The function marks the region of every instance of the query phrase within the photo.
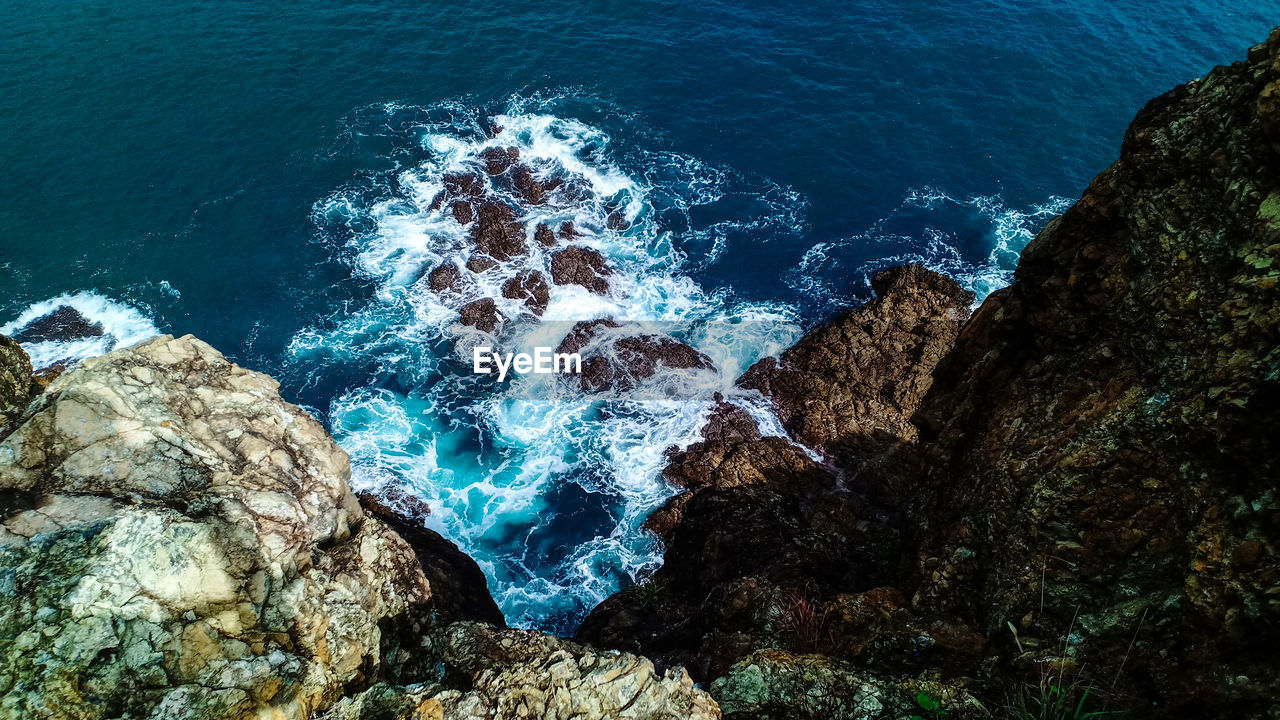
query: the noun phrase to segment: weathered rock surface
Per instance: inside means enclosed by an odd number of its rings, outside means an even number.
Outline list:
[[[494,331],[502,320],[502,316],[497,309],[495,301],[491,298],[481,298],[481,299],[468,303],[460,308],[460,322],[465,325],[473,326],[484,332],[490,333]]]
[[[457,291],[461,278],[461,272],[455,263],[446,261],[431,270],[427,277],[428,283],[432,291],[443,292],[448,290]]]
[[[520,154],[518,148],[514,146],[508,147],[494,147],[488,148],[481,153],[481,158],[485,164],[485,170],[490,176],[504,173],[518,162]]]
[[[606,295],[610,289],[607,277],[613,273],[603,256],[596,250],[579,246],[570,246],[551,254],[550,269],[553,281],[557,285],[576,284],[597,294]]]
[[[524,226],[515,219],[514,211],[507,204],[491,199],[482,200],[476,210],[474,225],[471,230],[471,238],[477,251],[499,261],[505,261],[526,252]]]
[[[16,331],[12,336],[15,341],[22,343],[30,343],[48,341],[60,341],[103,336],[106,332],[101,324],[91,321],[71,306],[62,305],[45,315],[31,321]]]
[[[348,459],[313,419],[279,398],[274,380],[236,367],[198,339],[163,337],[86,362],[54,381],[0,446],[0,483],[9,498],[0,535],[0,564],[8,578],[0,590],[0,716],[43,718],[193,718],[271,715],[300,718],[335,701],[345,687],[379,670],[380,620],[427,606],[430,591],[408,545],[379,522],[365,517],[347,487]]]
[[[583,358],[583,366],[579,381],[584,390],[595,392],[609,389],[628,390],[657,375],[664,369],[679,370],[715,370],[710,359],[690,346],[667,336],[649,333],[627,334],[623,325],[607,318],[576,323],[556,349],[557,353],[579,353]]]
[[[963,332],[919,412],[921,473],[905,481],[916,488],[915,603],[957,614],[1012,645],[1006,622],[1045,654],[1061,654],[1062,638],[1072,633],[1068,659],[1086,676],[1115,688],[1123,705],[1189,716],[1247,717],[1273,708],[1280,688],[1275,662],[1280,629],[1280,504],[1275,494],[1280,470],[1280,179],[1279,131],[1280,37],[1280,30],[1241,63],[1215,70],[1146,104],[1127,131],[1119,160],[1094,180],[1076,205],[1050,224],[1025,250],[1013,286],[990,297]]]
[[[950,279],[914,264],[881,271],[872,281],[877,298],[836,318],[824,327],[809,333],[778,359],[766,358],[750,368],[739,381],[740,386],[756,389],[773,400],[779,419],[796,440],[816,449],[829,449],[832,445],[856,446],[863,450],[882,441],[911,441],[916,434],[909,418],[932,382],[931,371],[951,346],[973,303],[973,296]]]
[[[821,655],[799,655],[777,650],[763,650],[750,655],[713,683],[710,689],[726,718],[752,720],[892,720],[933,715],[962,720],[992,717],[991,712],[966,693],[936,682],[908,679],[896,682],[881,680],[853,664],[836,661]]]
[[[309,415],[281,400],[272,379],[237,367],[198,339],[165,337],[84,362],[55,380],[21,415],[17,429],[0,442],[0,717],[85,719],[396,718],[719,718],[715,703],[680,670],[658,674],[648,660],[616,651],[601,651],[534,632],[507,630],[476,563],[439,535],[418,526],[404,512],[418,507],[391,496],[370,504],[376,517],[363,512],[348,488],[348,458]]]
[[[327,720],[354,720],[430,718],[445,720],[485,720],[496,718],[539,720],[715,720],[722,717],[714,702],[679,669],[659,674],[648,660],[616,651],[597,651],[579,644],[531,631],[498,629],[477,623],[454,623],[432,634],[424,643],[423,652],[440,659],[443,676],[436,683],[398,688],[379,687],[336,705]]]

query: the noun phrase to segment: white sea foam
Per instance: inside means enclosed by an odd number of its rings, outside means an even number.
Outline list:
[[[63,306],[72,307],[88,321],[102,326],[103,332],[101,336],[71,339],[63,341],[53,340],[21,343],[30,357],[34,368],[43,369],[60,363],[70,364],[103,354],[118,347],[126,347],[159,335],[159,331],[153,322],[137,309],[91,291],[81,291],[66,294],[31,304],[12,321],[0,326],[0,334],[11,335],[19,332],[33,321],[43,317]]]
[[[1059,195],[1024,209],[1008,207],[999,196],[975,196],[959,200],[936,188],[926,187],[909,190],[900,204],[868,229],[850,237],[814,244],[787,276],[788,285],[806,294],[844,305],[851,301],[844,287],[832,286],[831,278],[852,275],[860,276],[866,288],[875,272],[896,265],[918,263],[949,276],[974,293],[977,303],[1011,282],[1021,252],[1048,220],[1065,211],[1072,201]],[[884,248],[872,262],[865,262],[869,246]],[[859,262],[858,267],[843,267],[844,250]]]
[[[723,251],[729,232],[797,224],[802,200],[795,192],[763,182],[755,186],[730,172],[670,152],[617,158],[609,134],[584,122],[559,116],[525,99],[490,117],[457,103],[427,109],[384,106],[379,126],[413,139],[420,151],[393,171],[342,189],[315,205],[314,218],[324,237],[337,242],[355,274],[375,285],[370,301],[294,338],[289,350],[294,365],[379,363],[368,382],[337,397],[328,411],[336,436],[352,456],[354,485],[371,491],[393,482],[422,496],[433,509],[428,522],[483,563],[496,598],[512,623],[570,630],[574,618],[615,590],[654,568],[660,557],[657,543],[639,529],[644,519],[673,492],[660,478],[667,447],[693,443],[717,391],[737,396],[732,380],[756,359],[789,346],[800,335],[796,315],[781,305],[740,302],[700,287],[688,274]],[[604,317],[634,323],[619,333],[647,332],[673,335],[710,357],[720,373],[693,370],[662,373],[645,394],[590,394],[554,375],[522,375],[500,384],[469,374],[471,347],[478,342],[500,349],[558,345],[575,322]],[[538,178],[564,180],[543,205],[527,205],[508,185],[484,175],[488,192],[514,207],[527,228],[527,253],[478,275],[465,268],[472,243],[447,206],[433,207],[445,173],[478,171],[486,148],[514,146]],[[540,319],[500,293],[504,281],[528,269],[549,274],[549,252],[532,238],[539,222],[555,229],[571,221],[579,235],[568,243],[599,250],[614,270],[606,297],[577,286],[551,286],[551,300]],[[458,307],[480,297],[492,297],[507,321],[495,338],[458,324]],[[465,286],[459,295],[433,293],[420,278],[442,261],[459,266]],[[747,200],[754,213],[735,212],[732,220],[697,224],[689,211],[724,199]],[[628,221],[625,229],[610,227],[609,216],[616,211]],[[503,129],[494,137],[484,131],[491,122]]]

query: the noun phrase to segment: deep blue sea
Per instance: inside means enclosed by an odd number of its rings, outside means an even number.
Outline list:
[[[757,358],[782,350],[805,329],[868,296],[868,274],[890,264],[916,260],[950,273],[981,296],[1007,282],[1021,247],[1115,157],[1126,125],[1145,100],[1243,54],[1280,22],[1280,0],[933,2],[806,2],[357,3],[173,2],[5,2],[0,62],[0,332],[68,303],[108,329],[106,339],[28,347],[38,363],[89,355],[160,332],[195,333],[240,363],[278,376],[285,396],[321,417],[352,456],[357,488],[403,487],[431,503],[430,523],[478,559],[511,622],[568,632],[592,604],[656,566],[660,549],[638,526],[672,491],[659,477],[665,447],[692,442],[715,389],[752,404],[731,389],[733,377]],[[715,360],[719,377],[655,399],[545,393],[538,384],[481,382],[457,368],[474,337],[456,324],[458,301],[424,289],[421,274],[442,261],[465,261],[465,231],[431,204],[445,172],[475,167],[484,148],[514,144],[535,171],[577,189],[540,207],[511,203],[529,223],[571,221],[617,270],[608,297],[556,286],[542,323],[516,318],[503,337],[555,342],[572,321],[605,316],[665,328]],[[495,296],[504,277],[548,260],[538,250],[473,282],[468,297]],[[609,227],[611,212],[623,212],[628,228]]]

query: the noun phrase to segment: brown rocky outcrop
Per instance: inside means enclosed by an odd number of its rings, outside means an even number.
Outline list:
[[[613,273],[603,256],[594,249],[578,246],[570,246],[551,255],[550,268],[553,282],[558,285],[577,284],[597,294],[606,295],[610,289],[607,277]]]
[[[549,227],[545,223],[540,223],[535,229],[535,240],[544,247],[553,247],[557,244],[555,235]]]
[[[834,444],[862,446],[863,450],[880,441],[911,441],[916,434],[909,417],[932,383],[931,371],[949,349],[967,316],[974,297],[948,278],[916,265],[888,269],[876,275],[872,283],[877,298],[860,307],[849,311],[805,337],[778,359],[767,358],[752,366],[738,382],[743,387],[757,389],[772,400],[779,419],[796,440],[816,449],[828,449]]]
[[[452,262],[446,261],[434,268],[427,276],[429,286],[433,291],[442,292],[449,290],[457,291],[461,277],[458,266]]]
[[[503,174],[518,162],[520,154],[518,148],[514,146],[508,147],[491,147],[484,150],[480,155],[487,173],[492,176]]]
[[[845,467],[821,465],[784,438],[763,438],[746,412],[720,402],[703,431],[703,441],[673,455],[667,476],[697,489],[674,498],[651,518],[649,526],[667,540],[663,566],[647,582],[616,594],[597,607],[579,629],[579,639],[642,653],[663,663],[684,664],[697,679],[710,681],[754,650],[773,647],[811,653],[817,649],[842,657],[862,654],[867,636],[854,632],[855,622],[838,620],[861,593],[896,581],[901,515],[881,487],[855,483]],[[798,398],[805,390],[815,392],[827,447],[848,447],[878,430],[877,438],[898,427],[857,411],[895,397],[894,412],[909,415],[918,396],[909,390],[922,387],[966,311],[968,298],[954,282],[918,267],[883,272],[874,285],[883,295],[806,336],[770,374],[779,397]],[[886,653],[904,662],[935,647],[919,623],[903,621],[913,634]],[[865,362],[820,371],[818,357]],[[898,312],[907,313],[901,323],[892,319]],[[941,339],[925,336],[930,331],[944,334]]]

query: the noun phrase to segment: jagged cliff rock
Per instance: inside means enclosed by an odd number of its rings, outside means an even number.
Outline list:
[[[587,618],[579,637],[686,664],[710,689],[727,717],[861,717],[912,712],[908,705],[861,706],[867,688],[899,688],[914,680],[930,680],[947,713],[999,713],[1008,702],[1026,702],[1031,717],[1051,703],[1123,711],[1139,717],[1261,717],[1275,714],[1277,643],[1280,639],[1280,507],[1276,498],[1280,458],[1280,40],[1280,30],[1242,61],[1149,102],[1127,132],[1120,158],[1026,248],[1012,287],[992,295],[966,325],[949,353],[955,318],[910,315],[919,302],[882,299],[859,310],[860,323],[817,330],[777,360],[754,366],[741,383],[764,392],[793,436],[826,454],[815,480],[768,452],[750,455],[759,438],[741,429],[732,411],[716,410],[703,442],[675,455],[667,477],[699,490],[678,496],[650,520],[667,541],[666,565],[648,582],[614,595]],[[919,277],[920,270],[901,270],[888,278]],[[885,381],[905,365],[919,371]]]
[[[701,681],[711,681],[755,649],[772,648],[857,654],[862,643],[852,630],[863,618],[859,593],[896,580],[899,516],[879,488],[858,484],[844,466],[818,463],[784,438],[763,438],[745,413],[721,402],[704,431],[704,441],[674,455],[667,476],[694,489],[673,499],[651,518],[651,526],[667,540],[663,566],[647,582],[613,595],[593,611],[578,631],[579,639],[645,654],[665,664],[684,665]],[[748,371],[781,407],[795,408],[789,417],[815,420],[795,426],[830,450],[906,441],[915,433],[903,425],[925,390],[934,365],[958,331],[972,298],[951,280],[916,266],[888,270],[875,279],[880,297],[809,334],[777,364]],[[921,649],[914,640],[903,645],[904,657]]]
[[[990,297],[966,327],[921,410],[920,473],[907,480],[916,489],[915,605],[957,614],[1014,647],[1011,622],[1037,655],[1064,655],[1097,683],[1129,694],[1117,702],[1226,716],[1276,705],[1276,648],[1280,638],[1280,409],[1280,47],[1280,30],[1242,62],[1215,70],[1146,104],[1127,131],[1119,160],[1094,180],[1076,205],[1048,225],[1023,254],[1013,286]]]
[[[0,439],[6,434],[11,420],[22,412],[30,400],[35,388],[31,363],[28,357],[16,341],[0,335]]]
[[[679,670],[658,675],[647,660],[616,652],[602,652],[537,633],[453,620],[476,618],[503,623],[477,566],[448,541],[378,504],[380,519],[364,513],[348,487],[349,459],[314,419],[280,399],[277,384],[267,376],[242,369],[196,338],[162,337],[88,361],[66,372],[31,402],[11,391],[20,412],[0,449],[0,717],[78,720],[117,718],[336,718],[719,718],[715,704]],[[33,392],[21,349],[0,342],[6,385]]]

